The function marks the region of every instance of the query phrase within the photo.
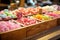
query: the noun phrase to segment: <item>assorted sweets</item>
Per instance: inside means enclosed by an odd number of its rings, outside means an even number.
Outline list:
[[[44,14],[45,15],[37,14],[35,15],[32,16],[32,17],[37,19],[45,21],[46,20],[51,20],[53,18],[49,16]]]
[[[60,18],[60,10],[59,9],[60,7],[56,5],[51,5],[53,6],[46,6],[42,7],[38,6],[40,7],[34,7],[36,8],[31,7],[25,8],[21,7],[15,10],[11,11],[7,9],[5,9],[1,11],[0,12],[0,33],[3,32],[9,31],[12,30],[19,28],[23,28],[22,27],[31,25],[32,27],[33,24],[38,25],[36,24],[43,21],[50,20],[56,18]],[[16,18],[18,19],[15,19]],[[12,19],[13,19],[13,20],[12,21]]]
[[[38,14],[38,13],[41,8],[42,7],[31,8],[33,7],[29,7],[27,8],[19,8],[13,11],[13,13],[17,14],[18,13],[22,13],[23,16],[31,15]]]
[[[5,10],[0,11],[0,20],[7,20],[15,18],[17,18],[15,14],[14,14],[10,11],[7,9],[3,9]]]
[[[58,17],[59,15],[52,12],[46,14],[53,17]]]
[[[20,18],[22,19],[17,19],[17,23],[18,22],[24,25],[25,26],[27,26],[38,23],[39,22],[35,19],[28,18],[24,17]]]
[[[10,21],[0,21],[0,32],[6,32],[10,30],[14,30],[15,29],[23,27],[21,26],[22,25],[12,20],[8,20]]]

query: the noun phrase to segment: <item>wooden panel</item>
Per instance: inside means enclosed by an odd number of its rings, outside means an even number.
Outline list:
[[[26,40],[23,38],[26,38],[26,29],[24,28],[22,29],[20,29],[13,31],[6,33],[0,34],[0,36],[1,40]]]
[[[29,37],[41,32],[45,30],[46,30],[46,26],[47,22],[43,22],[45,23],[40,23],[36,25],[28,27],[27,30],[27,37]]]
[[[53,28],[57,26],[57,19],[54,19],[47,22],[48,23],[47,28],[48,29],[49,29]]]
[[[27,37],[35,35],[38,31],[39,31],[40,27],[38,23],[37,25],[31,26],[27,28]]]
[[[27,30],[27,37],[29,37],[37,34],[38,33],[42,32],[43,31],[48,30],[52,28],[57,26],[57,19],[53,19],[55,20],[52,20],[40,23],[36,25],[28,27]]]

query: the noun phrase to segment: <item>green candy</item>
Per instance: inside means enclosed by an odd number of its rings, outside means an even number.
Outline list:
[[[51,18],[49,16],[45,15],[41,17],[44,19],[42,20],[49,20]]]

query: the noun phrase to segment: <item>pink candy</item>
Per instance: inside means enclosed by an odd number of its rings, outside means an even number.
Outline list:
[[[23,18],[19,19],[21,20],[16,20],[19,22],[27,26],[28,25],[35,24],[37,21],[35,19]]]
[[[47,13],[47,15],[57,18],[59,15],[52,12],[48,12],[50,13]]]
[[[0,24],[0,32],[4,32],[15,29],[20,27],[20,24],[17,24],[10,21],[1,21]]]

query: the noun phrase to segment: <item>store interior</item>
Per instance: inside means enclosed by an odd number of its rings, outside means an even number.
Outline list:
[[[60,40],[60,0],[0,0],[0,40]]]

